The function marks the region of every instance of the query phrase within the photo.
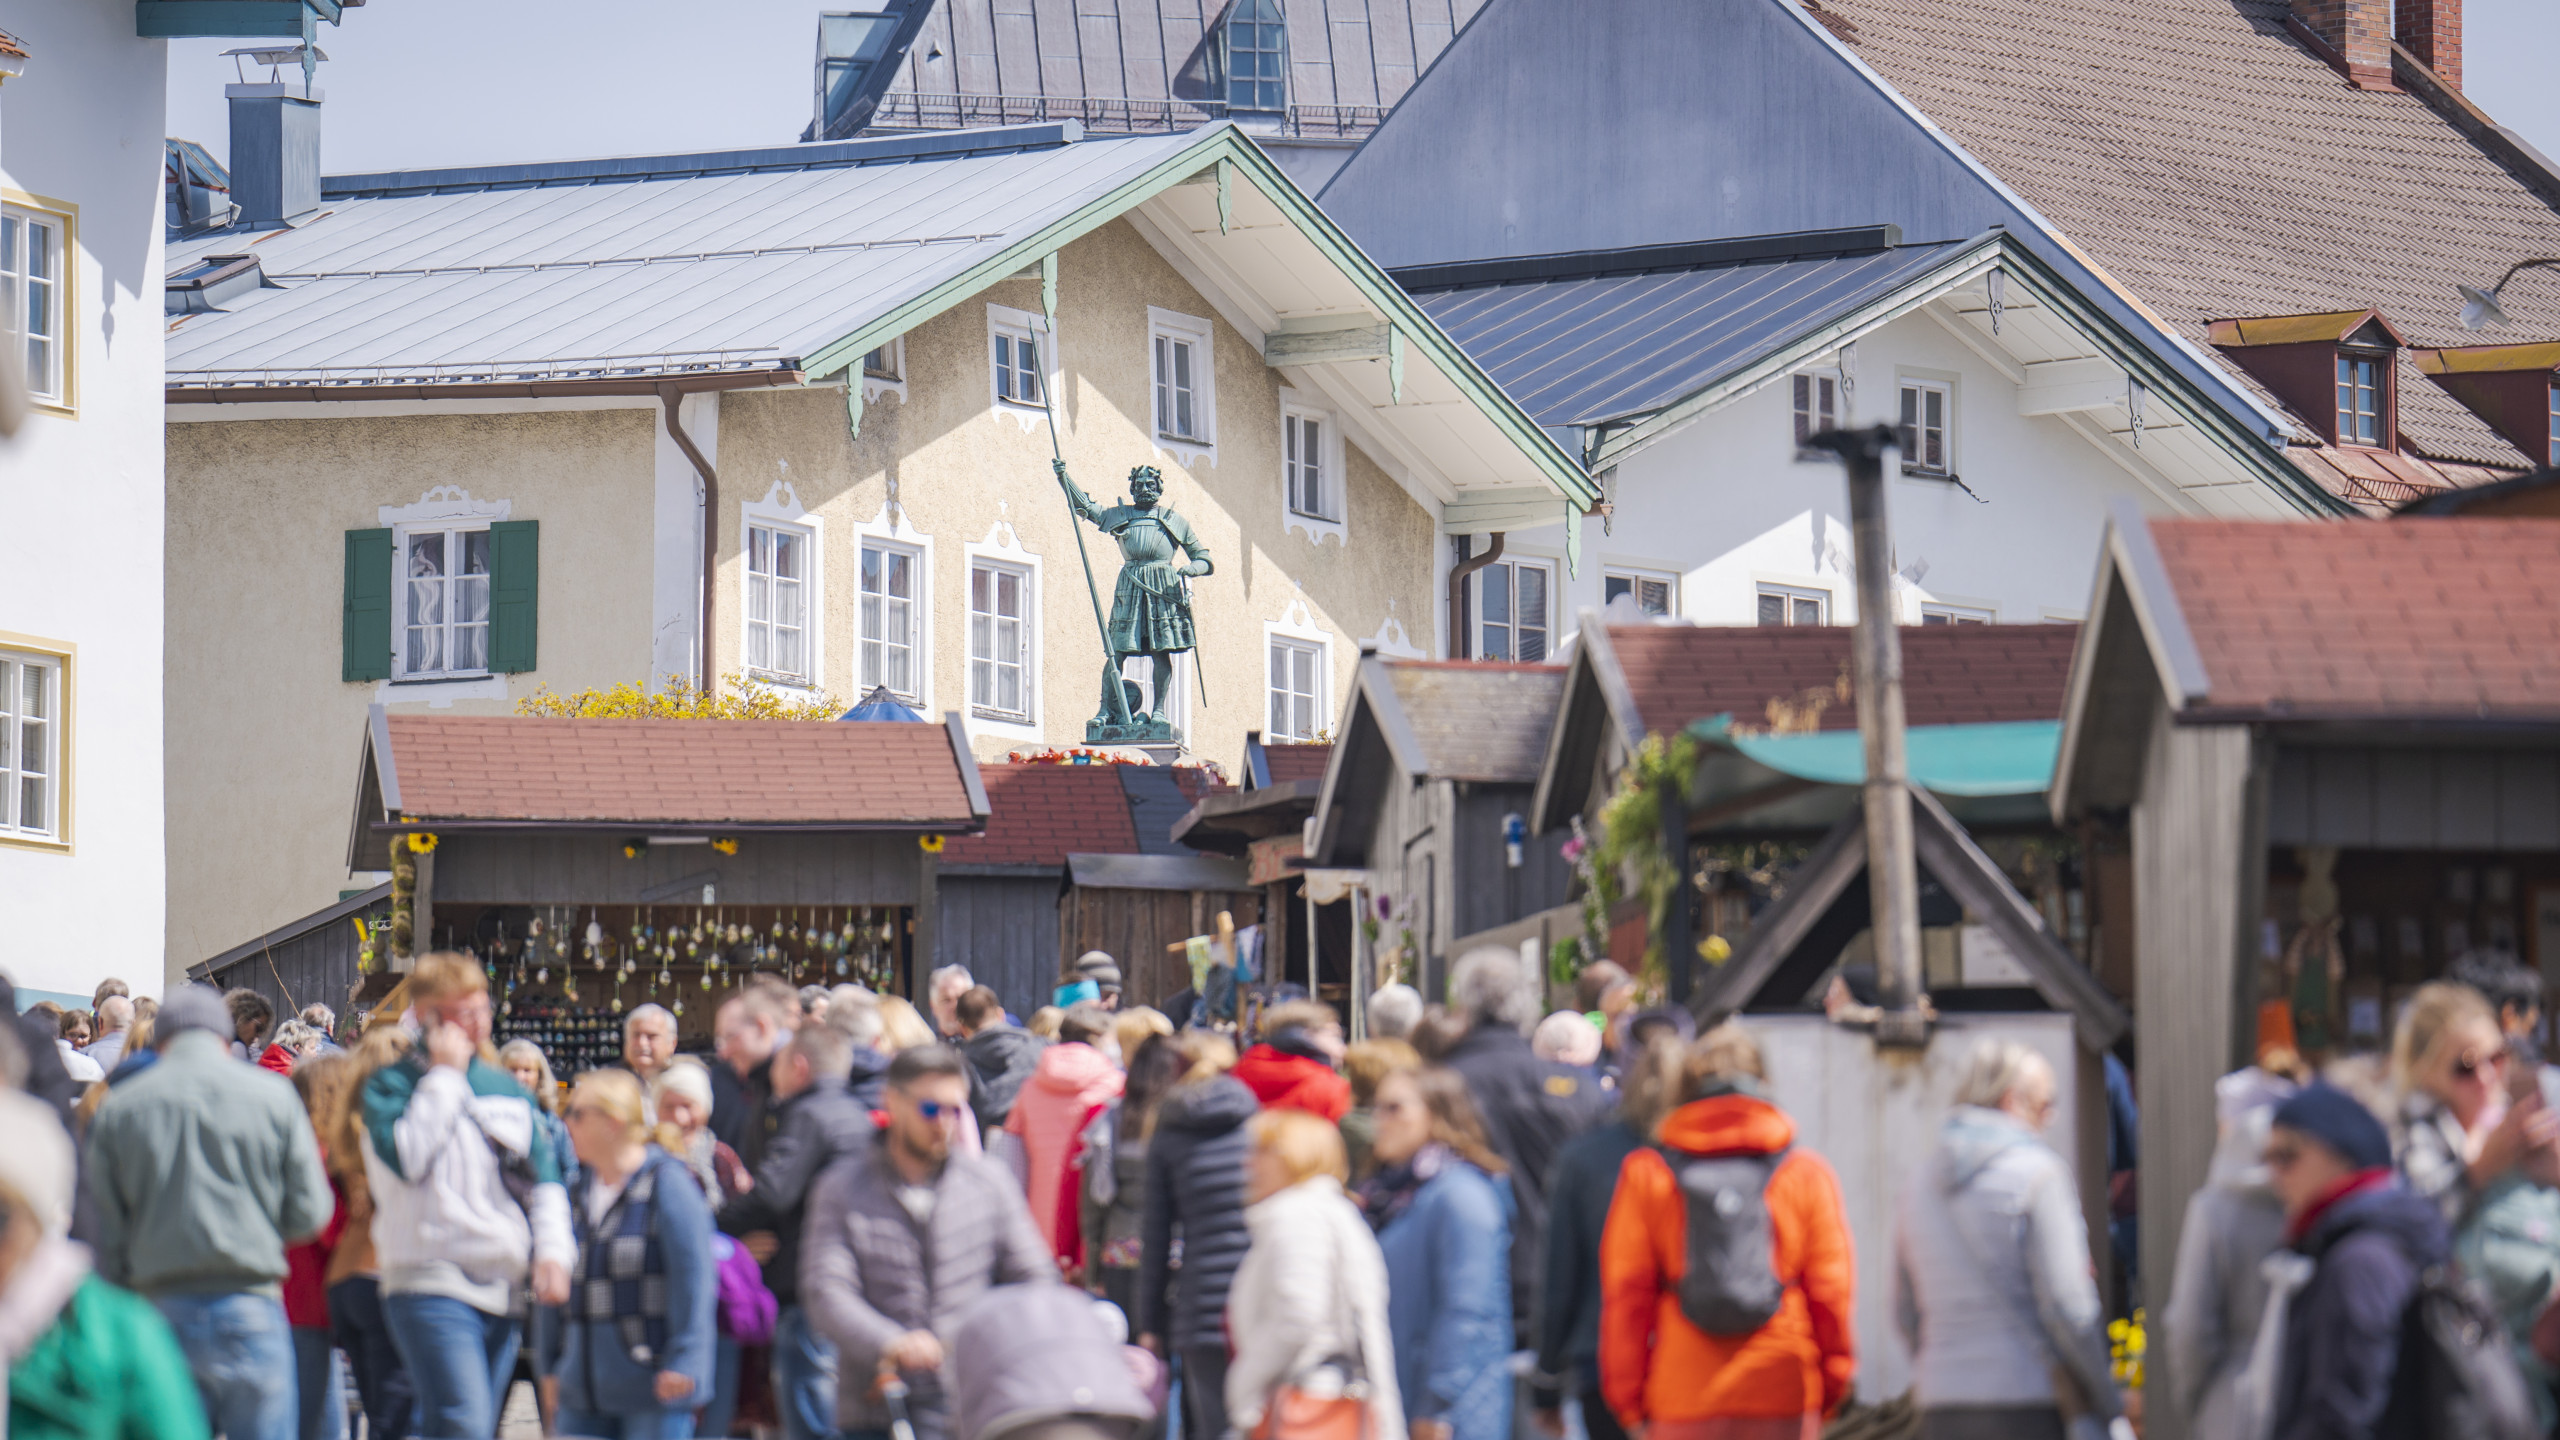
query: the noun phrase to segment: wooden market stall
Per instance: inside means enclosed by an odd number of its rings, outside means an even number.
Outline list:
[[[1175,948],[1189,937],[1214,933],[1218,913],[1225,910],[1240,931],[1263,920],[1263,895],[1250,885],[1245,863],[1223,857],[1076,853],[1068,855],[1057,894],[1060,973],[1085,951],[1101,949],[1120,961],[1126,1005],[1158,1005],[1193,983],[1187,962]]]
[[[2322,525],[2148,519],[2127,505],[2110,525],[2073,675],[2051,806],[2059,819],[2119,830],[2131,851],[2133,984],[2140,1025],[2141,1246],[2146,1274],[2172,1274],[2189,1196],[2203,1183],[2216,1138],[2215,1079],[2255,1058],[2261,1035],[2288,1034],[2315,1063],[2383,1047],[2406,993],[2469,954],[2506,955],[2541,970],[2548,994],[2560,994],[2560,590],[2551,583],[2560,523],[2546,518],[2420,518]]]
[[[349,842],[350,867],[394,869],[391,918],[369,963],[369,988],[388,988],[416,952],[465,949],[488,965],[501,1002],[501,1028],[546,1037],[567,1071],[610,1058],[622,1012],[652,1000],[673,1010],[688,1044],[707,1040],[717,1002],[752,976],[769,973],[795,984],[857,982],[918,1001],[937,954],[935,869],[946,838],[983,829],[989,803],[960,723],[577,719],[389,714],[377,706],[370,718]]]

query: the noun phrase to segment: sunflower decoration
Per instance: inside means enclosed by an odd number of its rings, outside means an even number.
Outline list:
[[[921,850],[928,854],[938,854],[943,851],[946,838],[936,833],[918,836],[918,843]]]
[[[437,848],[438,838],[435,834],[426,832],[414,832],[407,837],[408,847],[415,854],[430,854]]]
[[[712,840],[711,849],[725,856],[735,856],[738,851],[738,841],[733,837],[719,837]]]

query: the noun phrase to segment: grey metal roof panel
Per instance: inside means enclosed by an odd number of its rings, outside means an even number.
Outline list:
[[[1539,777],[1566,675],[1564,667],[1464,661],[1389,661],[1385,667],[1410,732],[1423,749],[1427,774],[1442,778],[1490,783],[1534,784]]]
[[[1088,888],[1184,891],[1241,891],[1251,889],[1248,864],[1240,860],[1209,856],[1138,855],[1077,853],[1066,856],[1065,886]]]
[[[1672,404],[1826,321],[1866,305],[1922,277],[1977,243],[1969,240],[1904,246],[1851,255],[1757,261],[1644,274],[1536,281],[1421,293],[1415,298],[1541,425],[1560,426],[1647,413]]]
[[[1199,142],[1198,133],[1059,142],[1072,126],[981,133],[977,152],[899,141],[804,147],[814,163],[804,169],[730,168],[704,174],[703,156],[578,164],[620,169],[591,175],[527,175],[559,167],[491,167],[476,190],[467,171],[431,172],[432,188],[400,183],[417,177],[368,177],[378,188],[335,192],[321,218],[254,239],[269,285],[219,312],[184,317],[170,328],[167,367],[172,385],[419,376],[553,374],[622,356],[635,368],[769,365],[813,353]],[[208,253],[238,253],[249,237],[236,232],[188,238],[167,247],[173,273]],[[1034,149],[1013,142],[1026,134],[1047,138]]]

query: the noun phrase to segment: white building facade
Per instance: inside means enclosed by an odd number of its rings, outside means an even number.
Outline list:
[[[0,440],[0,918],[0,968],[17,984],[20,1004],[48,998],[85,1007],[100,979],[122,977],[140,994],[160,991],[164,908],[163,691],[162,169],[166,42],[137,37],[135,6],[115,0],[52,0],[11,10],[0,59],[0,340],[21,363],[0,381],[23,385],[24,404],[0,406],[17,423]],[[243,685],[258,683],[243,656]]]

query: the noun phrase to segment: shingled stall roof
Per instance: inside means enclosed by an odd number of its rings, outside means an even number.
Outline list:
[[[371,714],[359,783],[357,843],[370,825],[412,829],[590,829],[640,825],[677,831],[734,830],[971,832],[984,826],[989,804],[965,738],[956,724],[552,718],[391,714],[376,705]]]
[[[2418,347],[2463,344],[2454,283],[2492,284],[2516,258],[2560,253],[2560,177],[2408,52],[2392,46],[2393,89],[2355,87],[2290,29],[2288,0],[1823,0],[1814,10],[1833,35],[2179,333],[2201,345],[2211,319],[2379,309]],[[2404,448],[2448,465],[2524,469],[2527,457],[2417,371],[2402,351],[2397,383]],[[2349,498],[2370,504],[2412,497],[2355,470],[2359,453],[2298,440],[2294,460]],[[2517,339],[2560,339],[2560,287],[2520,285],[2507,290]],[[2455,467],[2442,478],[2464,484],[2489,477]]]
[[[1650,734],[1669,734],[1720,715],[1777,731],[1855,730],[1856,710],[1848,676],[1853,627],[1603,626],[1590,614],[1562,682],[1561,697],[1541,771],[1533,822],[1542,830],[1564,825],[1585,808],[1609,741],[1628,752]],[[1916,727],[2050,721],[2062,717],[2079,626],[2070,624],[1900,626],[1907,724]]]
[[[1385,786],[1428,778],[1476,784],[1527,786],[1536,782],[1566,670],[1560,666],[1487,661],[1390,660],[1372,654],[1363,659],[1315,814],[1315,864],[1332,864],[1337,842],[1364,843]]]
[[[2126,508],[2109,525],[2085,640],[2075,659],[2054,803],[2057,810],[2130,801],[2154,696],[2164,692],[2178,721],[2363,730],[2384,725],[2407,737],[2452,731],[2522,736],[2560,725],[2560,526],[2539,518],[2408,517],[2387,523],[2316,526],[2152,519]]]
[[[980,772],[990,804],[984,833],[952,838],[941,856],[944,874],[995,873],[1033,869],[1055,872],[1072,852],[1187,856],[1198,852],[1171,838],[1179,820],[1200,797],[1228,793],[1199,768],[1104,764],[1011,763],[986,767]]]

